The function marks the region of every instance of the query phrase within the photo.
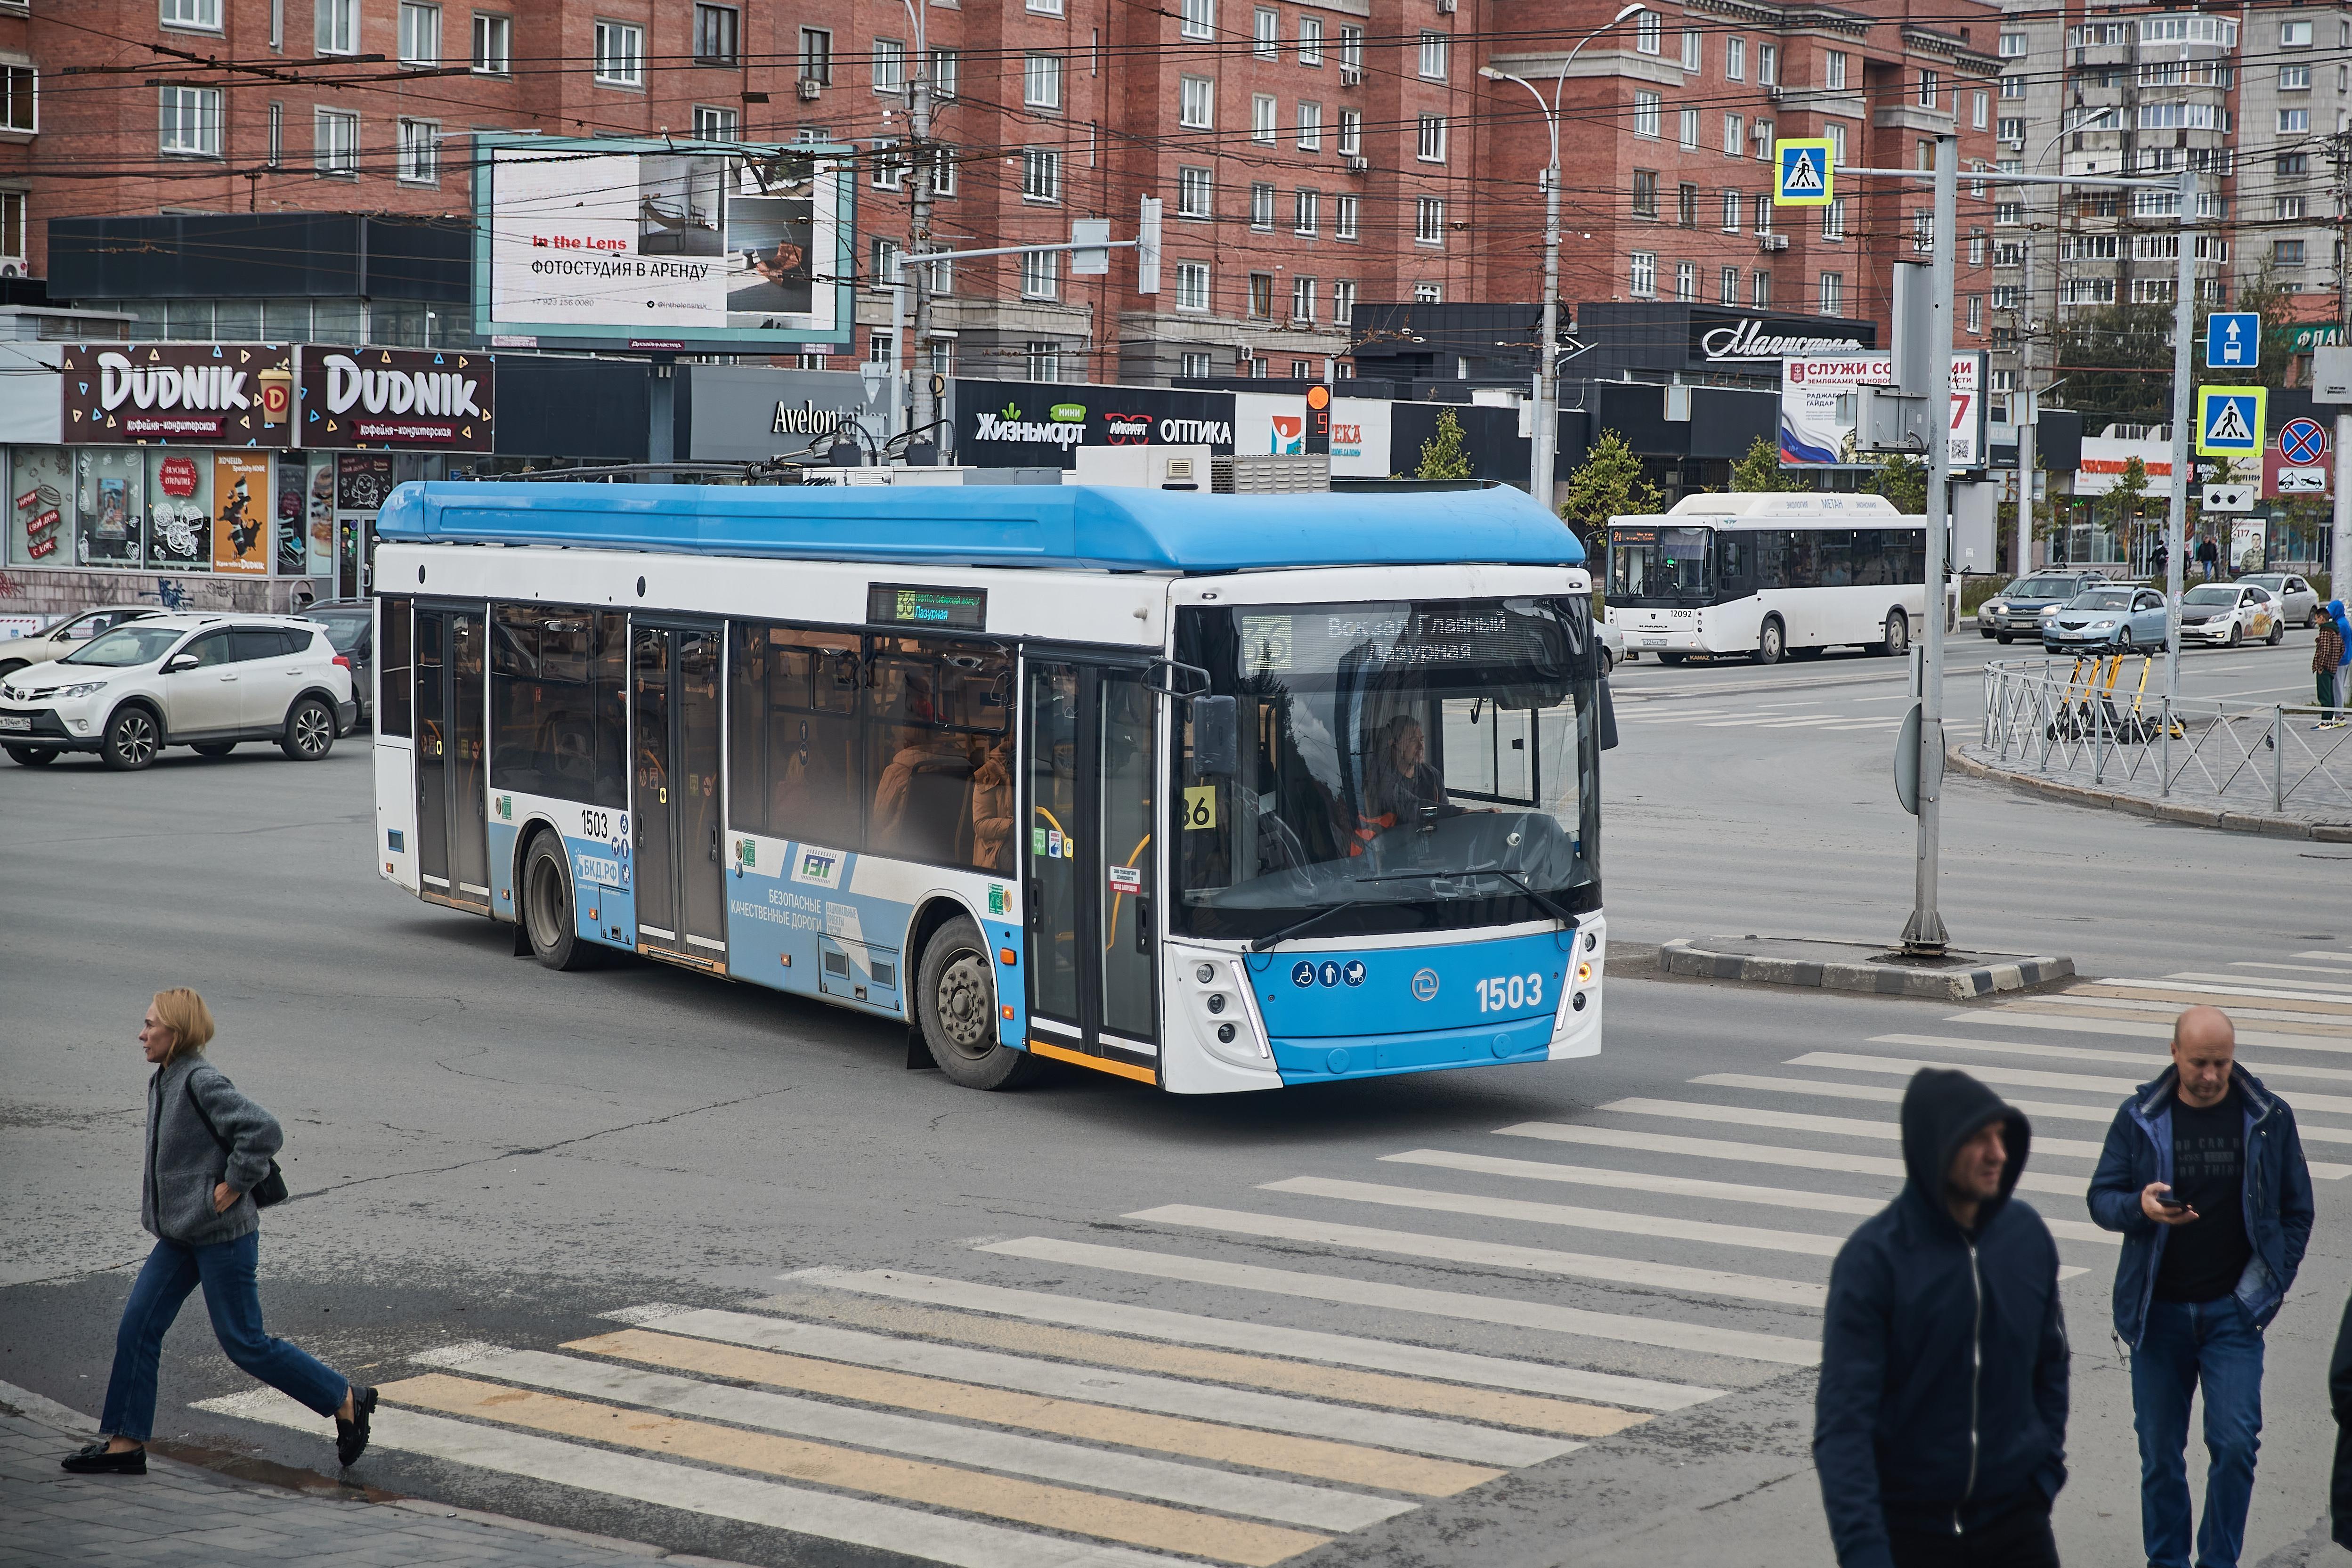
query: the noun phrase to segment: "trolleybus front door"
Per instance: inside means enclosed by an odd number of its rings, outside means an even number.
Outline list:
[[[1024,842],[1031,1048],[1153,1082],[1158,1075],[1155,945],[1160,900],[1154,872],[1154,705],[1141,668],[1031,659],[1027,666],[1028,834]]]
[[[720,782],[719,636],[712,629],[639,625],[633,630],[634,763],[634,857],[638,949],[724,973],[726,956]]]
[[[417,832],[423,896],[431,900],[486,911],[491,907],[488,884],[485,616],[478,609],[421,605],[416,608],[415,766],[417,790]]]

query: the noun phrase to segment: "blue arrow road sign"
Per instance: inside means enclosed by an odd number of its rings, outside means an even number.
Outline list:
[[[2255,312],[2216,313],[2209,315],[2206,356],[2209,368],[2254,368],[2258,363],[2261,317]]]

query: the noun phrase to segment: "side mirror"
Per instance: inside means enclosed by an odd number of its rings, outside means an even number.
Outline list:
[[[165,662],[162,668],[163,674],[174,674],[197,668],[199,663],[197,656],[190,651],[174,655]]]
[[[1618,734],[1609,679],[1605,675],[1598,680],[1597,731],[1599,749],[1603,750],[1614,749],[1619,743]]]
[[[1202,696],[1191,700],[1192,763],[1196,772],[1203,777],[1231,777],[1237,772],[1239,743],[1237,699],[1232,696]]]

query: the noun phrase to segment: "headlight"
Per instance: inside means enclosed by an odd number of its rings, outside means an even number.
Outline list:
[[[2096,630],[2106,630],[2111,629],[2117,624],[2112,618],[2093,623],[2090,629]]]
[[[66,686],[58,689],[56,694],[58,698],[67,700],[87,697],[104,689],[108,682],[102,680]]]
[[[2064,606],[2058,605],[2052,605],[2042,609],[2041,616],[2044,617],[2052,617],[2056,616]]]
[[[1983,606],[1984,611],[1996,615],[2000,615],[2007,613],[2009,607],[2005,602],[1995,600],[1988,603]]]

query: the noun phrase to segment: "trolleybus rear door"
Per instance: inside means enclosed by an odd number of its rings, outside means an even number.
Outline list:
[[[1154,709],[1142,668],[1032,659],[1026,665],[1029,826],[1024,852],[1032,1049],[1150,1081],[1158,1077],[1155,943],[1160,899],[1154,871]]]
[[[726,955],[720,792],[720,638],[715,628],[637,625],[633,628],[634,835],[638,949],[724,972]]]
[[[417,837],[423,896],[432,900],[485,911],[488,910],[485,616],[479,609],[419,604],[416,612],[415,766],[417,792]]]

